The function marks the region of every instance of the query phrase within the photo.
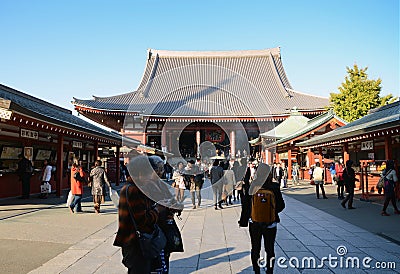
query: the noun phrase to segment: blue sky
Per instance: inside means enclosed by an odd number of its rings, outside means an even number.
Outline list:
[[[1,36],[0,51],[0,83],[4,84],[72,110],[71,97],[89,99],[92,95],[109,96],[136,90],[143,72],[148,48],[175,50],[239,50],[281,47],[282,60],[288,77],[295,90],[328,97],[330,92],[336,92],[346,76],[346,66],[351,66],[355,63],[362,67],[367,67],[370,79],[382,78],[382,95],[390,93],[399,96],[399,1],[395,0],[275,1],[116,1],[86,0],[80,1],[0,0],[0,32]]]

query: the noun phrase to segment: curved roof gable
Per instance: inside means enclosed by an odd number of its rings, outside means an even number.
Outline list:
[[[399,126],[400,122],[400,100],[393,103],[372,110],[365,116],[332,131],[322,135],[300,143],[297,145],[304,147],[319,145],[328,142],[332,142],[346,140],[344,139],[364,134],[368,134],[377,130],[387,129],[393,127]]]
[[[272,49],[235,51],[182,51],[148,50],[148,57],[143,75],[137,91],[121,95],[104,98],[94,98],[94,100],[83,100],[75,99],[74,104],[78,106],[107,110],[138,112],[151,116],[198,116],[202,117],[215,116],[254,117],[287,114],[288,110],[296,106],[303,111],[323,110],[329,103],[328,98],[313,96],[294,91],[289,82],[283,67],[279,48]],[[220,112],[224,106],[232,109]]]

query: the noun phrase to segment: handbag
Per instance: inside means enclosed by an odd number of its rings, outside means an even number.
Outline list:
[[[41,188],[41,192],[42,194],[46,194],[51,193],[51,184],[49,182],[45,182],[39,187]]]
[[[243,187],[243,181],[241,181],[243,180],[239,181],[236,183],[235,188],[236,190],[241,191]]]
[[[378,182],[376,186],[378,188],[383,188],[384,186],[384,178],[386,177],[381,177]]]
[[[152,233],[143,233],[138,230],[137,225],[134,219],[132,210],[128,203],[128,208],[131,219],[134,226],[136,235],[142,252],[143,257],[147,259],[154,259],[161,255],[161,251],[166,247],[167,240],[163,232],[156,223],[154,226],[154,229]],[[129,186],[128,186],[125,194],[128,202],[128,190]]]
[[[67,203],[66,201],[66,205],[68,208],[71,204],[74,198],[74,194],[73,196],[71,189],[68,194]]]
[[[119,197],[118,192],[110,187],[109,190],[110,198],[112,201],[115,207],[118,208],[119,202]]]
[[[175,221],[175,219],[167,219],[166,222],[165,226],[161,227],[166,237],[167,241],[165,249],[165,251],[170,253],[175,252],[184,252],[183,245],[182,237],[179,229]]]

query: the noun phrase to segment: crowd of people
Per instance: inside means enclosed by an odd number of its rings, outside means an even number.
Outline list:
[[[261,273],[259,261],[262,241],[267,255],[266,273],[273,273],[275,253],[274,246],[277,230],[277,225],[280,221],[279,213],[286,207],[280,190],[288,188],[288,169],[285,162],[275,163],[271,166],[246,157],[236,159],[203,161],[199,159],[180,162],[173,166],[156,156],[135,155],[123,169],[125,183],[121,190],[118,209],[119,226],[114,245],[121,247],[124,265],[128,268],[128,273],[168,273],[170,253],[176,251],[168,246],[168,237],[164,246],[158,251],[156,256],[150,257],[143,253],[141,234],[146,233],[150,235],[156,231],[168,235],[170,224],[174,224],[174,216],[182,213],[186,189],[190,194],[190,198],[193,209],[201,208],[202,204],[202,189],[205,182],[209,181],[213,194],[213,205],[215,210],[222,209],[236,201],[240,201],[242,211],[238,223],[240,227],[248,227],[251,240],[251,259],[254,272]],[[345,164],[341,157],[338,162],[332,163],[327,170],[318,162],[310,169],[310,180],[314,182],[316,195],[319,200],[321,190],[323,199],[327,199],[324,186],[328,170],[336,187],[337,197],[344,208],[353,209],[354,192],[357,180],[352,160],[347,160]],[[107,188],[112,188],[101,161],[97,160],[88,175],[76,162],[71,166],[71,192],[74,198],[69,207],[71,213],[83,211],[81,204],[84,186],[89,185],[92,191],[94,212],[100,213],[100,207],[104,202]],[[381,174],[385,198],[381,213],[382,216],[389,216],[387,209],[390,202],[393,206],[395,214],[400,214],[396,204],[395,186],[398,181],[394,161],[389,160]],[[19,166],[21,180],[26,181],[32,173],[29,161],[22,157]],[[41,177],[43,184],[50,180],[52,168],[48,162],[44,161]],[[293,185],[299,185],[299,165],[292,165],[291,172]],[[169,190],[168,183],[171,179],[174,193]],[[23,184],[23,193],[30,193]]]

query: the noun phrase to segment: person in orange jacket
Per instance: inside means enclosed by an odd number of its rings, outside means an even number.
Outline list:
[[[71,191],[74,196],[74,198],[73,202],[69,206],[71,213],[78,212],[82,212],[81,205],[81,201],[83,193],[83,187],[85,179],[85,174],[81,166],[80,166],[75,163],[73,163],[71,170]]]

